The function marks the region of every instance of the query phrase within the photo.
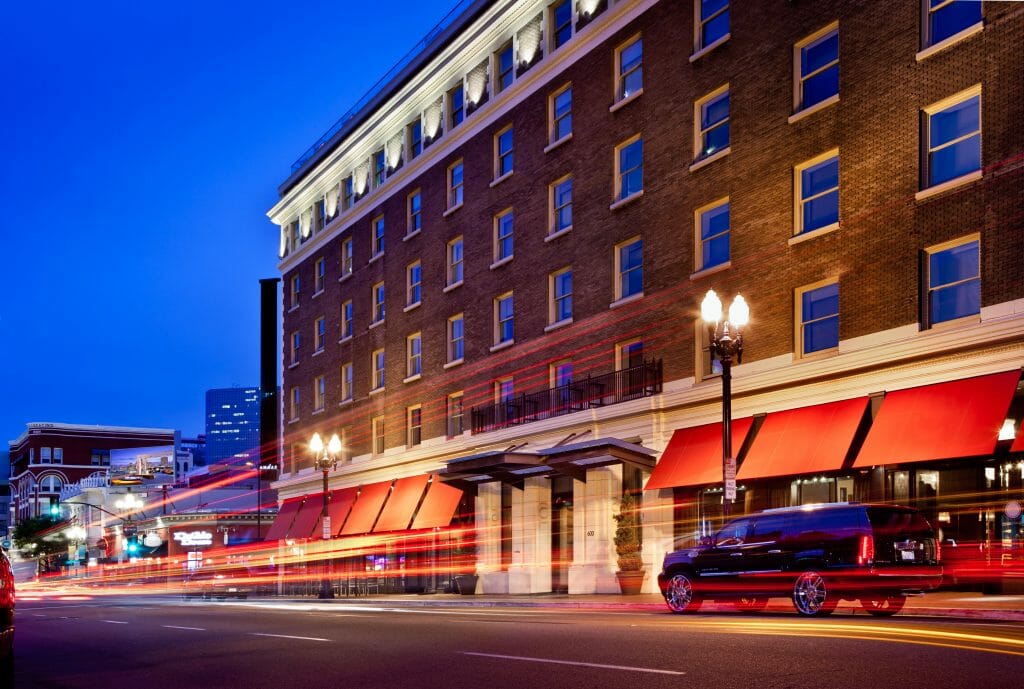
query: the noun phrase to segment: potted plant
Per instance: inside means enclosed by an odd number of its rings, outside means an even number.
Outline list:
[[[641,547],[639,526],[637,514],[637,507],[633,497],[627,494],[621,498],[619,514],[613,516],[617,523],[614,541],[619,569],[616,574],[623,594],[631,595],[640,593],[646,573],[642,570],[643,564],[640,554]]]

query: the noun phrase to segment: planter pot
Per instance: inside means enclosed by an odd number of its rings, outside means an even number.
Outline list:
[[[474,574],[475,575],[459,575],[454,578],[454,584],[455,592],[464,595],[474,595],[476,590],[478,580],[478,576]]]
[[[646,576],[646,572],[642,570],[634,571],[617,571],[616,575],[623,595],[634,595],[639,594]]]

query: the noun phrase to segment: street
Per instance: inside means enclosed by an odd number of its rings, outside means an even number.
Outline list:
[[[195,687],[322,687],[340,683],[350,687],[478,688],[713,687],[724,689],[787,687],[1018,687],[1024,664],[1024,628],[1018,623],[945,620],[909,616],[885,619],[839,614],[824,620],[802,620],[789,613],[672,615],[667,612],[575,610],[540,608],[298,602],[290,601],[183,601],[167,597],[121,597],[100,599],[83,596],[65,600],[22,601],[18,603],[15,686],[77,688],[144,686],[148,689]]]

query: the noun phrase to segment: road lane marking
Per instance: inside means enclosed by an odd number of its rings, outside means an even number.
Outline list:
[[[588,667],[657,674],[677,675],[685,675],[685,672],[659,669],[583,662],[541,658],[471,652],[459,652],[465,655],[532,662]]]
[[[101,619],[100,622],[114,624],[120,624],[125,625],[130,624],[126,621],[122,621],[110,620]]]
[[[300,640],[307,640],[314,641],[327,642],[331,639],[312,637],[298,636],[264,633],[251,633],[252,635],[266,637],[282,638]]]
[[[184,630],[199,631],[206,631],[206,628],[191,627],[187,626],[165,625],[160,625],[165,628]]]

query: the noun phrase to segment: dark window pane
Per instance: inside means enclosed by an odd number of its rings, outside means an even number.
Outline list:
[[[702,129],[706,129],[715,123],[723,120],[729,116],[729,93],[727,92],[706,103],[702,108]]]
[[[729,261],[729,234],[725,233],[711,240],[704,242],[703,249],[703,268],[709,268]]]
[[[839,172],[838,157],[834,157],[809,167],[802,171],[802,195],[805,199],[838,186],[838,176]]]
[[[803,107],[809,107],[839,93],[839,68],[837,64],[805,80],[803,86]]]
[[[806,325],[804,331],[804,354],[838,347],[838,332],[839,320],[837,316]]]
[[[930,134],[929,145],[932,150],[946,143],[979,130],[980,99],[976,96],[930,116]]]
[[[930,34],[931,44],[937,43],[982,20],[982,13],[981,2],[976,0],[954,1],[938,10],[931,13],[930,22]],[[938,4],[938,0],[932,0],[931,6]]]
[[[934,288],[978,276],[979,264],[979,246],[977,242],[971,242],[947,250],[931,254],[929,270],[929,287]]]
[[[837,282],[817,289],[804,292],[802,296],[802,317],[804,322],[815,320],[826,316],[839,314],[839,290]]]
[[[811,231],[838,222],[839,198],[839,191],[835,190],[805,203],[803,207],[803,232]]]
[[[702,155],[710,155],[729,146],[729,123],[727,122],[708,131],[705,135],[705,143]]]
[[[937,323],[980,313],[980,280],[975,279],[971,281],[933,291],[930,296],[931,322]]]
[[[728,5],[728,0],[702,0],[701,5],[701,18],[706,19]]]
[[[838,32],[834,32],[827,37],[819,40],[805,47],[801,52],[801,74],[805,76],[838,59]]]
[[[710,210],[702,214],[701,219],[701,235],[702,239],[714,236],[726,231],[729,229],[729,204],[727,203],[719,207]]]
[[[703,40],[702,47],[708,46],[726,35],[729,31],[729,11],[727,10],[707,22],[704,26]]]
[[[976,135],[934,152],[930,157],[929,182],[931,186],[956,178],[974,171],[980,170],[981,166],[980,135]]]

